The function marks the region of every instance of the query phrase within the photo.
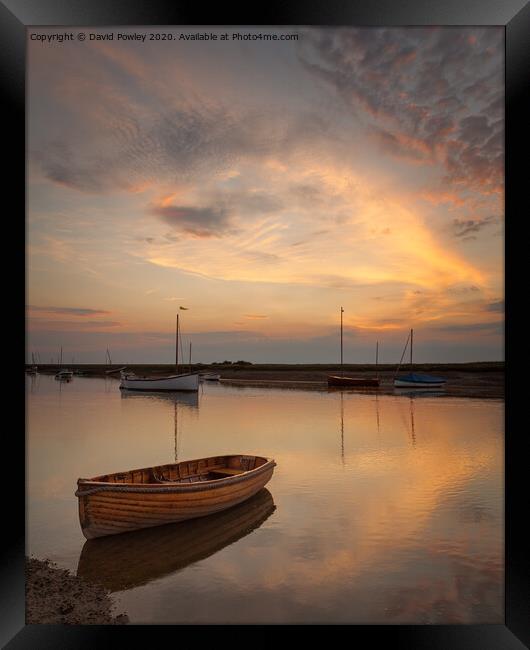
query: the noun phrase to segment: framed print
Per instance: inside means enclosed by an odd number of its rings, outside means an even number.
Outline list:
[[[438,4],[434,2],[271,5],[238,12],[225,7],[202,13],[187,3],[64,3],[2,0],[3,75],[9,129],[16,137],[7,187],[18,189],[17,217],[25,252],[25,433],[12,440],[8,496],[21,516],[12,522],[2,570],[2,640],[7,647],[87,647],[174,633],[174,626],[347,626],[354,637],[410,648],[523,648],[528,642],[528,590],[521,573],[525,498],[521,425],[514,415],[522,386],[509,377],[505,402],[505,365],[516,353],[518,277],[512,252],[521,215],[524,166],[514,162],[527,148],[530,7],[525,1]]]

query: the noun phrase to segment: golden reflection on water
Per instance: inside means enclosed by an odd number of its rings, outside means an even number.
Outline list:
[[[203,540],[211,540],[213,552],[179,563],[179,537],[164,527],[143,532],[159,550],[154,563],[162,571],[137,581],[124,570],[128,563],[141,568],[141,543],[122,543],[100,540],[113,548],[122,604],[133,622],[289,622],[493,623],[503,621],[503,405],[501,401],[440,398],[430,395],[385,396],[339,392],[328,393],[208,386],[197,395],[133,394],[118,391],[117,382],[77,378],[59,393],[45,376],[37,389],[28,385],[29,550],[82,573],[88,565],[93,576],[106,566],[104,557],[84,544],[77,517],[77,501],[73,496],[76,478],[172,461],[176,452],[180,460],[224,453],[256,453],[276,458],[277,468],[267,488],[277,509],[249,532],[223,544],[227,527],[206,520],[175,531],[193,531],[196,525]]]

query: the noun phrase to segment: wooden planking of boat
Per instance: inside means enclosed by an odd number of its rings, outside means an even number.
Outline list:
[[[199,459],[103,475],[88,479],[78,479],[76,495],[79,502],[79,517],[83,534],[88,539],[177,522],[204,516],[227,509],[250,498],[266,485],[272,476],[276,464],[274,459],[251,455],[227,455]]]

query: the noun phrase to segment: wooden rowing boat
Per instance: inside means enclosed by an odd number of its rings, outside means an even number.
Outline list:
[[[229,508],[250,498],[266,485],[272,476],[276,462],[272,459],[250,455],[229,455],[211,457],[99,476],[89,479],[78,479],[76,495],[79,501],[79,516],[83,534],[88,539],[177,522],[204,516]]]
[[[271,493],[265,487],[250,499],[222,512],[188,521],[116,535],[86,541],[81,552],[77,569],[77,576],[102,585],[112,591],[121,591],[141,586],[181,570],[194,563],[205,559],[248,535],[258,528],[269,518],[276,508]]]

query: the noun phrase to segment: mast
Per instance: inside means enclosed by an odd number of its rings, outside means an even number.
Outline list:
[[[411,371],[412,369],[413,349],[413,329],[411,329],[410,336],[410,359]]]
[[[377,377],[379,377],[377,370],[378,364],[378,340],[376,343],[376,361],[375,361]]]
[[[176,374],[178,374],[178,354],[179,334],[179,315],[177,312],[176,323]]]
[[[178,460],[178,415],[177,408],[178,410],[177,400],[175,400],[174,419],[174,450],[175,462],[179,461]]]
[[[190,340],[189,349],[189,372],[191,375],[191,370],[192,348],[192,344]]]
[[[342,465],[344,466],[345,461],[344,450],[344,410],[343,395],[343,391],[341,391],[341,453]]]
[[[61,345],[60,352],[60,362],[59,364],[61,368],[62,366],[62,347]]]
[[[343,374],[343,310],[344,312],[342,305],[341,308],[341,332],[340,336],[341,354],[340,358],[341,370],[341,377]]]

